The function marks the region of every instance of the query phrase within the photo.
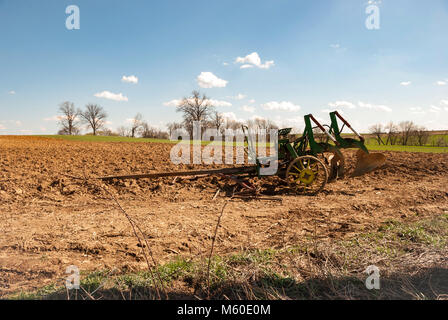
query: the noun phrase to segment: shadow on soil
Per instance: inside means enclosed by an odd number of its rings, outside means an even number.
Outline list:
[[[195,284],[185,280],[178,285],[178,289],[168,289],[167,297],[163,292],[160,292],[160,299],[183,300],[212,299],[216,300],[227,299],[291,299],[295,300],[308,299],[393,299],[400,300],[423,299],[448,299],[448,268],[428,268],[413,276],[395,274],[389,277],[381,277],[380,284],[380,290],[367,290],[363,279],[352,277],[340,277],[314,278],[301,282],[297,282],[292,278],[276,276],[264,276],[252,281],[243,283],[227,281],[216,284],[211,288],[210,298],[204,290],[198,289],[206,283]],[[138,285],[122,290],[118,288],[102,289],[96,290],[95,286],[83,287],[83,289],[70,291],[70,300],[125,300],[158,299],[158,293],[151,287]],[[64,288],[44,296],[36,297],[18,297],[28,299],[63,300],[68,299],[68,291]],[[176,288],[170,284],[168,287]]]

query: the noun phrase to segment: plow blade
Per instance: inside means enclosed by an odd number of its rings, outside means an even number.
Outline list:
[[[383,154],[377,153],[373,153],[369,154],[360,149],[357,152],[357,160],[355,169],[352,175],[353,177],[360,176],[367,173],[371,172],[385,164],[387,158]]]

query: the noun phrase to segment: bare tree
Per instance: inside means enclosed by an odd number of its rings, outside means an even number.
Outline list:
[[[194,90],[191,97],[185,97],[179,104],[176,110],[178,112],[182,112],[184,120],[184,125],[187,131],[192,135],[193,131],[193,122],[197,122],[201,123],[201,126],[206,122],[211,114],[214,110],[214,106],[212,104],[210,100],[205,94],[201,96],[200,92]]]
[[[152,127],[145,121],[143,121],[141,125],[142,129],[141,132],[142,138],[147,138],[164,139],[168,139],[168,133],[156,128]]]
[[[59,104],[59,112],[61,115],[59,118],[59,126],[62,128],[59,130],[59,134],[70,135],[77,135],[80,131],[78,127],[79,123],[78,124],[79,110],[75,109],[74,103],[67,101]]]
[[[232,119],[226,119],[225,124],[225,129],[240,130],[242,129],[243,123],[240,122]],[[248,125],[249,128],[253,128],[251,127]]]
[[[398,137],[398,132],[399,130],[397,126],[391,121],[386,125],[385,130],[387,133],[387,137],[386,144],[394,145],[397,143]]]
[[[253,121],[253,126],[256,128],[254,129],[263,130],[278,129],[278,127],[273,121],[264,119],[262,118],[255,118]]]
[[[130,130],[130,134],[132,138],[135,138],[136,134],[138,131],[142,126],[143,121],[143,117],[140,113],[136,113],[138,114],[132,119],[132,122]]]
[[[383,144],[384,146],[384,143],[382,139],[382,134],[384,133],[383,126],[382,124],[374,124],[376,125],[372,125],[369,129],[369,132],[374,135],[377,140],[377,141],[379,145]]]
[[[67,129],[65,128],[61,129],[60,129],[57,134],[60,135],[78,135],[80,134],[80,132],[79,128],[72,128],[72,133],[70,134],[69,133]]]
[[[429,139],[429,133],[425,127],[421,126],[416,128],[415,133],[416,141],[419,146],[423,146],[426,145]]]
[[[218,130],[218,132],[222,132],[222,128],[223,130],[225,120],[222,114],[216,111],[214,111],[211,120],[211,125],[213,128]]]
[[[80,116],[83,123],[87,125],[87,127],[88,127],[92,128],[94,137],[96,134],[97,136],[97,131],[103,127],[105,123],[107,118],[107,114],[101,106],[94,104],[90,104],[86,105],[86,110],[82,112],[80,110]]]
[[[401,136],[402,140],[401,141],[402,145],[404,146],[408,145],[409,141],[409,139],[412,135],[412,134],[415,129],[415,124],[411,121],[404,121],[399,124]]]
[[[183,125],[181,123],[171,122],[173,123],[168,123],[167,125],[169,136],[171,137],[173,133],[175,130],[183,128]]]
[[[128,128],[124,126],[120,126],[117,130],[117,134],[122,137],[129,137],[130,135],[129,130]]]

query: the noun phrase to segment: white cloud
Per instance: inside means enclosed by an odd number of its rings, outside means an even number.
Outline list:
[[[227,98],[230,98],[236,100],[242,100],[246,98],[247,96],[243,94],[239,93],[238,95],[234,96],[227,96]]]
[[[430,108],[430,112],[435,113],[437,113],[442,110],[442,108],[432,105]]]
[[[102,91],[104,92],[96,93],[94,96],[98,98],[102,98],[110,100],[119,101],[128,101],[128,98],[121,93],[117,94],[107,91]]]
[[[197,77],[197,81],[200,87],[203,88],[215,88],[215,87],[219,88],[226,87],[228,81],[219,78],[212,73],[210,72],[201,72],[201,74]]]
[[[5,123],[12,124],[16,126],[22,126],[22,122],[18,120],[3,120],[1,121],[0,121],[1,123]]]
[[[8,92],[10,95],[14,95],[17,93],[13,90],[12,90]]]
[[[254,66],[253,65],[245,64],[241,66],[240,69],[244,69],[253,68]]]
[[[336,49],[340,48],[340,44],[331,44],[330,47]]]
[[[221,100],[210,99],[205,101],[205,102],[209,102],[211,104],[216,107],[231,107],[232,105],[232,104],[226,101]],[[170,101],[164,103],[165,106],[171,106],[175,107],[179,106],[182,101],[182,99],[174,99]],[[191,99],[189,100],[193,102],[193,99]]]
[[[237,57],[234,63],[238,63],[242,64],[241,69],[251,68],[255,66],[261,69],[268,69],[273,66],[274,66],[274,62],[273,60],[267,61],[264,63],[261,62],[261,59],[257,52],[254,52],[244,57]]]
[[[335,108],[342,108],[355,109],[356,107],[353,103],[346,101],[335,101],[337,102],[332,102],[328,104],[330,107]]]
[[[424,108],[418,107],[411,107],[410,110],[412,114],[420,115],[425,114],[427,113],[422,109]]]
[[[358,107],[353,103],[348,101],[337,101],[335,102],[330,102],[328,105],[329,107],[334,108],[341,113],[341,108],[354,109]],[[392,112],[392,110],[390,107],[383,105],[377,105],[369,103],[365,103],[360,101],[357,105],[362,108],[381,111]],[[325,112],[329,110],[330,109],[324,109],[323,112],[325,111]]]
[[[257,101],[254,99],[252,99],[247,102],[251,103],[255,103]]]
[[[0,125],[0,130],[5,130],[8,129],[1,124]]]
[[[412,82],[410,81],[404,81],[406,82],[401,82],[400,85],[403,86],[407,86],[411,85]]]
[[[236,114],[233,112],[225,112],[227,113],[222,113],[222,115],[226,121],[230,121],[228,120],[240,122],[245,122],[245,120],[240,118],[237,118]]]
[[[176,99],[172,99],[174,100],[171,100],[162,104],[166,105],[164,106],[168,106],[177,107],[179,105],[182,100]]]
[[[243,107],[242,105],[242,110],[246,112],[253,113],[255,112],[255,107],[246,105],[244,105]]]
[[[440,86],[444,86],[448,84],[447,83],[446,81],[438,81],[437,80],[436,85]]]
[[[130,76],[123,76],[121,80],[122,82],[129,83],[137,84],[139,80],[136,76],[132,75]]]
[[[232,105],[232,104],[226,101],[220,100],[216,100],[212,99],[208,101],[214,106],[217,107],[231,107]]]
[[[255,115],[251,117],[251,120],[267,120],[267,119],[263,117],[258,115]]]
[[[227,121],[227,119],[232,120],[236,120],[237,118],[234,112],[224,112],[226,113],[222,113],[222,115]]]
[[[291,117],[285,118],[280,116],[276,116],[278,117],[275,117],[275,124],[281,128],[293,128],[294,133],[301,133],[302,129],[299,129],[304,127],[304,123],[303,116]]]
[[[229,64],[230,63],[224,62],[223,61],[223,66],[228,66]]]
[[[49,117],[42,119],[45,121],[58,121],[62,119],[62,116],[54,115],[56,116]]]
[[[328,109],[324,109],[320,111],[323,113],[328,113],[328,114],[332,112],[336,111],[340,114],[343,115],[341,114],[345,114],[343,113],[345,112],[340,109],[330,109],[332,110]]]
[[[279,102],[273,101],[263,104],[262,107],[266,110],[275,110],[293,112],[298,111],[302,108],[298,105],[296,105],[291,102],[286,102],[288,101]]]
[[[376,105],[367,103],[359,102],[358,101],[358,105],[362,108],[365,108],[373,110],[389,112],[392,112],[392,110],[390,107],[383,105]]]

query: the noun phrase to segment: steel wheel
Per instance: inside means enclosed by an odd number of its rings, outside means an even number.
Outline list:
[[[320,192],[326,185],[328,178],[328,172],[323,162],[314,156],[302,156],[292,161],[289,166],[286,173],[286,179],[291,190],[297,193],[307,195],[314,195]]]

